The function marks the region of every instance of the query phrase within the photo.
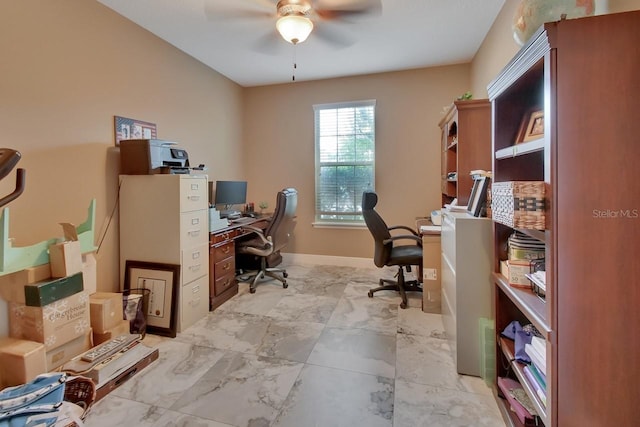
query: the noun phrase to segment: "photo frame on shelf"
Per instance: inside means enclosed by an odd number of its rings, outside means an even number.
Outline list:
[[[544,122],[544,110],[530,110],[524,117],[521,123],[516,144],[542,138],[544,134],[545,123]]]
[[[130,260],[126,260],[125,267],[124,291],[139,291],[147,288],[150,292],[141,292],[148,301],[143,302],[144,312],[146,319],[146,331],[154,334],[171,337],[175,337],[177,333],[177,306],[180,265]]]
[[[476,217],[479,217],[482,211],[482,207],[483,207],[486,201],[488,188],[489,184],[489,177],[483,176],[474,180],[474,183],[471,192],[467,208],[468,213]]]

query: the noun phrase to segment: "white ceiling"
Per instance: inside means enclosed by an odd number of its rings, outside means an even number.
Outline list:
[[[303,81],[436,66],[468,62],[472,59],[506,0],[381,0],[382,8],[380,12],[335,20],[314,19],[315,28],[307,40],[295,47],[280,38],[275,29],[277,0],[97,0],[100,2],[237,83],[246,87],[292,82],[294,58],[297,64],[294,80]],[[313,0],[314,5],[326,7],[360,2],[364,0]]]

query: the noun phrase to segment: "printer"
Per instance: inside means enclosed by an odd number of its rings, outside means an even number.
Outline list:
[[[121,174],[128,175],[171,174],[190,174],[188,155],[184,149],[177,148],[175,142],[156,139],[130,139],[120,141],[120,158]]]

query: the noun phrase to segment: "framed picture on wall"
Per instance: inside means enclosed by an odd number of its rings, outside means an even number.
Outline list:
[[[156,124],[134,119],[127,118],[118,116],[114,116],[115,136],[115,146],[119,146],[121,140],[132,139],[153,139],[157,137],[157,128]]]

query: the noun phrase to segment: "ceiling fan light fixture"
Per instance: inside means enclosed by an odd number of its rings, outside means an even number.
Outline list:
[[[297,44],[305,41],[313,29],[313,22],[307,17],[299,15],[286,15],[279,18],[276,24],[276,27],[281,36],[288,42],[293,44]]]

